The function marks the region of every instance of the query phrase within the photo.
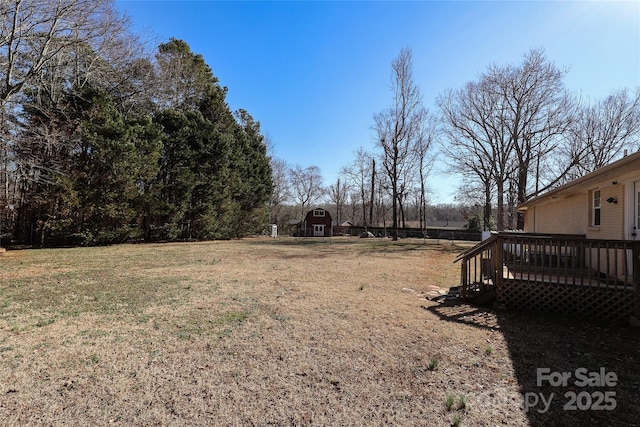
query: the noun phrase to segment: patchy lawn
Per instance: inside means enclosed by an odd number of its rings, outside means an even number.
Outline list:
[[[426,298],[458,283],[460,266],[451,262],[470,243],[442,241],[404,240],[397,243],[386,240],[347,238],[321,239],[281,238],[238,241],[45,250],[10,251],[0,256],[0,425],[402,425],[448,426],[456,422],[466,426],[587,425],[634,425],[640,417],[640,332],[636,329],[544,316],[492,311],[488,309],[434,302]],[[619,377],[615,386],[575,386],[575,370],[584,367],[589,374],[603,368]],[[574,374],[566,386],[537,385],[536,368],[554,371]],[[614,392],[614,410],[586,410],[604,391]],[[546,399],[554,395],[546,413],[542,402],[525,412],[525,398],[532,405],[534,393]],[[578,409],[565,410],[573,391]]]

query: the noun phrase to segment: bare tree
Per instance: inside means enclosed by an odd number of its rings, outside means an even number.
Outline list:
[[[461,90],[451,91],[439,97],[437,102],[442,114],[443,133],[444,137],[441,146],[442,151],[448,158],[451,171],[480,183],[484,198],[484,228],[489,230],[495,189],[497,186],[498,229],[503,229],[502,214],[503,185],[507,182],[511,169],[509,162],[512,148],[504,120],[504,110],[500,98],[484,82],[478,83],[470,82]]]
[[[388,214],[391,203],[391,187],[388,175],[386,174],[375,174],[375,200],[374,204],[375,212],[375,218],[372,223],[379,227],[381,224],[384,229],[384,235],[387,236],[387,228]]]
[[[360,215],[360,211],[361,207],[359,203],[359,193],[351,187],[351,192],[350,190],[348,201],[345,206],[347,210],[349,217],[354,224],[358,223],[356,220]]]
[[[542,50],[532,50],[525,57],[521,66],[492,66],[481,75],[478,82],[468,83],[464,89],[441,96],[438,103],[442,112],[446,138],[445,152],[451,161],[454,170],[468,176],[475,174],[485,191],[485,222],[489,218],[491,201],[495,200],[497,207],[497,229],[504,230],[506,218],[510,227],[522,227],[522,217],[515,223],[517,204],[524,202],[531,188],[530,177],[535,176],[535,188],[539,188],[541,164],[566,141],[566,136],[573,117],[574,101],[564,88],[563,79],[566,72],[548,61]],[[574,155],[567,157],[562,174],[571,168],[578,157]]]
[[[633,93],[626,89],[614,91],[604,99],[581,105],[574,110],[574,117],[563,144],[559,145],[549,156],[537,159],[536,173],[540,175],[540,182],[526,198],[532,197],[584,175],[604,166],[622,156],[625,151],[637,151],[640,147],[637,140],[640,133],[640,86]]]
[[[366,228],[368,224],[367,219],[367,207],[370,203],[367,198],[372,173],[371,165],[373,160],[370,154],[361,147],[355,153],[356,157],[352,163],[346,166],[341,169],[341,175],[346,177],[350,188],[354,190],[352,194],[357,194],[357,198],[353,198],[354,203],[359,203],[361,207],[362,221],[362,225]],[[355,216],[351,219],[355,220]]]
[[[604,99],[594,103],[585,105],[579,112],[572,130],[572,135],[578,145],[585,148],[585,155],[582,162],[576,165],[577,174],[581,176],[604,166],[622,155],[625,148],[635,151],[637,143],[637,137],[640,133],[640,88],[630,95],[628,89],[614,91]]]
[[[78,52],[83,49],[92,51],[93,55],[76,55],[73,62],[75,79],[74,84],[82,84],[95,64],[104,60],[107,51],[112,53],[113,59],[127,55],[120,50],[116,56],[116,48],[122,48],[124,40],[117,38],[127,29],[128,19],[117,13],[112,0],[4,0],[0,7],[0,105],[4,107],[8,101],[38,79],[51,66],[59,66],[60,55],[69,52]]]
[[[426,212],[427,208],[427,185],[426,181],[435,160],[432,153],[434,147],[437,134],[437,123],[436,119],[433,115],[429,115],[424,126],[419,129],[418,136],[414,147],[417,164],[419,186],[418,195],[419,221],[421,230],[426,231],[427,216]]]
[[[291,196],[288,171],[289,169],[287,162],[281,159],[272,157],[270,160],[272,172],[273,191],[269,201],[269,210],[270,222],[281,228],[285,225],[283,215],[285,204],[290,200]]]
[[[328,189],[328,193],[329,199],[332,204],[336,206],[336,224],[339,225],[342,223],[343,215],[343,210],[348,197],[349,192],[350,188],[344,181],[337,177],[336,183],[330,185]]]
[[[412,74],[412,53],[410,49],[404,48],[392,63],[392,81],[393,101],[390,107],[374,116],[375,128],[377,135],[377,143],[382,152],[382,164],[390,182],[392,197],[393,239],[398,240],[398,204],[402,199],[408,187],[405,180],[408,173],[407,169],[413,165],[411,157],[414,153],[412,147],[426,116],[426,111],[422,104],[422,97],[419,87],[415,84]]]
[[[296,165],[290,169],[290,183],[293,198],[300,208],[300,219],[304,218],[305,213],[309,208],[311,204],[315,203],[321,198],[325,191],[322,185],[322,177],[320,173],[320,169],[316,166],[311,166],[306,168]]]
[[[534,168],[539,165],[538,161],[551,153],[563,142],[573,118],[574,102],[564,87],[563,79],[567,71],[557,67],[546,58],[544,51],[533,49],[526,54],[522,64],[518,66],[491,66],[487,72],[482,75],[482,80],[489,83],[487,87],[498,95],[501,103],[501,115],[509,137],[508,145],[512,148],[515,177],[510,177],[515,183],[516,200],[510,203],[511,208],[508,212],[508,216],[515,219],[515,206],[526,201],[530,186],[530,176],[539,179],[540,173]],[[517,227],[522,228],[524,218],[520,216]],[[498,198],[505,189],[498,189]],[[502,221],[499,212],[498,224]],[[498,209],[503,205],[499,200]]]
[[[375,158],[371,158],[371,171],[370,188],[369,211],[369,222],[373,225],[373,215],[375,195],[376,186],[377,178],[377,172]],[[365,226],[366,229],[366,223]]]

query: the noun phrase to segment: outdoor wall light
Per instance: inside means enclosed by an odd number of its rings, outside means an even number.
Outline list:
[[[606,200],[609,203],[617,204],[617,199],[615,197],[611,197]]]

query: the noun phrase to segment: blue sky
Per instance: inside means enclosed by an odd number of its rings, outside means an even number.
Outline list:
[[[558,66],[570,68],[564,82],[570,90],[592,99],[602,98],[615,89],[640,87],[640,1],[556,1],[409,1],[332,1],[311,2],[259,1],[255,2],[118,0],[115,4],[131,16],[136,31],[154,35],[156,44],[173,37],[185,40],[194,52],[202,54],[223,86],[229,89],[227,101],[232,109],[243,108],[261,123],[263,132],[274,142],[276,156],[304,167],[316,164],[321,170],[327,186],[336,181],[341,167],[351,162],[358,147],[373,150],[373,115],[390,105],[391,62],[404,46],[413,50],[414,80],[422,89],[425,106],[436,113],[435,99],[448,88],[457,88],[474,79],[491,64],[519,64],[524,54],[532,48],[544,48],[549,59]],[[437,165],[430,180],[432,202],[452,202],[458,178],[447,174],[442,165]]]

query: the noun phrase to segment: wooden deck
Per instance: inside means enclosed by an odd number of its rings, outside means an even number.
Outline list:
[[[629,290],[633,291],[634,287],[633,283],[626,283],[616,280],[608,280],[602,277],[597,277],[596,273],[587,269],[583,269],[579,271],[574,271],[572,275],[558,274],[543,271],[538,273],[532,269],[524,271],[511,266],[503,265],[501,281],[512,281],[542,283],[563,285],[582,286],[602,289],[625,290]],[[489,278],[485,278],[482,282],[486,285],[493,285],[493,279]]]
[[[618,282],[608,283],[604,280],[593,277],[569,277],[561,275],[553,275],[541,273],[536,274],[512,272],[506,266],[504,267],[505,273],[502,278],[508,280],[514,280],[524,282],[529,282],[587,287],[601,289],[624,290],[634,291],[633,283],[626,284]]]
[[[640,318],[640,242],[630,241],[600,241],[588,240],[581,236],[556,235],[552,236],[532,235],[521,233],[504,233],[495,235],[459,256],[456,261],[462,261],[460,294],[463,299],[471,299],[480,294],[490,292],[495,294],[498,303],[509,307],[559,312],[563,314],[576,314],[582,317],[601,317],[628,320],[632,317]]]

